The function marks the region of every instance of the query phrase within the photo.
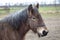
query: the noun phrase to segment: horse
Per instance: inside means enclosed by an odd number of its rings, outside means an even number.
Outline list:
[[[24,38],[26,34],[29,30],[31,30],[35,33],[36,33],[38,37],[43,37],[47,35],[48,34],[48,30],[41,16],[41,15],[38,10],[39,8],[39,4],[37,4],[37,5],[33,7],[33,5],[31,3],[28,7],[20,11],[16,12],[15,13],[8,16],[0,20],[0,40],[24,40]]]

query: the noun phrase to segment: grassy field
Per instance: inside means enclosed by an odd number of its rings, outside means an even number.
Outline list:
[[[47,7],[43,6],[45,7],[40,7],[39,10],[40,12],[45,11],[58,11],[56,10],[60,11],[60,6],[55,7],[53,6],[45,6]],[[10,13],[13,12],[17,11],[26,7],[10,7],[9,13],[10,11]],[[0,8],[0,14],[4,13],[5,15],[7,10],[4,10],[4,9],[5,8]]]
[[[60,10],[60,6],[54,7],[56,6],[48,6],[46,7],[45,5],[44,7],[40,7],[40,9],[38,10],[45,11],[49,11],[52,10],[50,11]]]

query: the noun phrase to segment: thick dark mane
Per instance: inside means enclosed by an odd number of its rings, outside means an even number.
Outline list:
[[[3,19],[2,22],[5,22],[11,25],[14,29],[19,29],[17,28],[21,27],[22,23],[26,23],[28,17],[27,13],[27,9],[24,9],[21,11],[16,12],[9,16]]]

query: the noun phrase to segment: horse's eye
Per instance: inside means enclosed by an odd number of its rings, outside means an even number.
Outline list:
[[[36,18],[34,17],[31,19],[34,21],[36,21]]]
[[[33,19],[35,19],[34,17]]]

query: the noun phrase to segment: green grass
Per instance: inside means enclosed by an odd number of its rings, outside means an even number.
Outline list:
[[[46,13],[41,13],[42,17],[45,18],[59,18],[60,17],[60,13],[48,13],[50,14]]]
[[[5,10],[2,8],[0,8],[0,14],[6,14],[7,11],[9,11],[9,13],[13,13],[14,12],[22,9],[24,7],[10,7],[10,10]]]
[[[39,11],[53,11],[60,10],[60,6],[55,7],[53,6],[48,6],[44,7],[39,7]]]
[[[55,11],[60,10],[60,6],[55,7],[51,6],[45,6],[47,7],[43,6],[45,7],[39,7],[39,11],[41,12],[48,11]],[[21,9],[25,7],[10,7],[9,13],[12,13]],[[8,10],[2,10],[4,8],[0,8],[0,14],[6,14],[6,12],[4,12]]]
[[[10,13],[13,12],[23,9],[23,7],[11,7],[10,9]]]

